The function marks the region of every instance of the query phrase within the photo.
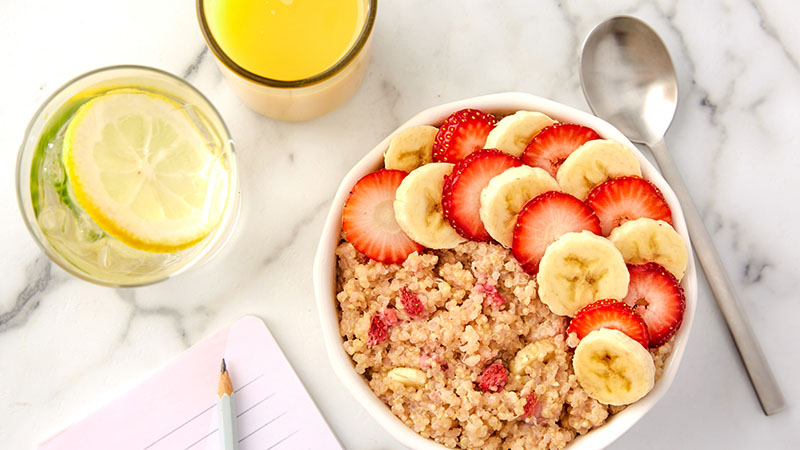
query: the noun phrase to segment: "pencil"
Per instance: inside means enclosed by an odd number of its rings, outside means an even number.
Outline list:
[[[236,450],[238,446],[234,397],[234,392],[224,358],[222,358],[218,388],[218,403],[219,431],[221,446],[221,450]]]

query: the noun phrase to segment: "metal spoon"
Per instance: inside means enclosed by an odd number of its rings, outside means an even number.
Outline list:
[[[784,399],[743,311],[709,235],[674,162],[666,148],[663,138],[671,122],[677,107],[677,81],[675,71],[667,49],[657,34],[641,20],[632,17],[623,16],[612,18],[596,26],[586,38],[582,50],[580,75],[584,94],[593,112],[613,124],[632,141],[643,144],[650,148],[665,178],[675,192],[682,206],[696,254],[704,270],[719,307],[727,323],[765,414],[769,415],[778,412],[785,406]]]

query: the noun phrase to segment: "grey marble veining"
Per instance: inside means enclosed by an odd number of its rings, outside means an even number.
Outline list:
[[[386,135],[420,110],[440,103],[493,92],[522,91],[540,95],[588,111],[580,86],[578,63],[583,38],[600,20],[620,13],[640,16],[662,35],[671,52],[680,80],[679,110],[666,139],[719,250],[790,405],[782,414],[764,418],[707,285],[701,280],[697,315],[688,347],[676,381],[658,406],[610,448],[800,448],[800,438],[791,426],[799,422],[800,387],[794,381],[800,368],[794,333],[800,312],[800,281],[796,261],[800,246],[795,234],[800,205],[793,196],[800,191],[800,133],[800,29],[796,25],[800,7],[791,0],[556,1],[380,1],[373,42],[373,56],[364,83],[352,100],[328,115],[307,123],[284,123],[262,117],[242,106],[225,83],[197,27],[193,2],[79,0],[75,2],[9,0],[0,6],[0,55],[7,64],[2,74],[0,120],[3,166],[0,194],[2,250],[0,288],[0,436],[3,448],[26,449],[124,391],[188,347],[247,313],[263,317],[342,443],[348,449],[401,449],[340,387],[330,371],[320,337],[311,284],[311,267],[317,241],[334,192],[347,170]],[[42,101],[60,85],[82,72],[111,64],[140,64],[158,67],[187,79],[208,97],[224,117],[235,142],[242,187],[242,210],[234,237],[215,259],[165,283],[131,291],[94,286],[70,276],[48,261],[30,237],[18,213],[14,183],[15,158],[28,120]]]
[[[0,332],[17,327],[24,326],[28,318],[36,309],[39,305],[41,297],[45,294],[51,279],[51,270],[52,264],[45,255],[42,255],[35,259],[33,265],[27,268],[26,273],[26,282],[23,290],[18,293],[10,309],[3,312],[0,316]],[[13,294],[8,298],[14,298]]]

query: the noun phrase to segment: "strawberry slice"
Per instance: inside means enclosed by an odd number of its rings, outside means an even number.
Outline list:
[[[424,250],[424,247],[410,239],[401,229],[395,219],[393,205],[396,190],[407,173],[403,171],[382,169],[364,176],[355,185],[345,203],[343,210],[342,227],[346,238],[357,250],[373,260],[385,263],[402,263],[412,252]]]
[[[450,115],[441,126],[435,137],[432,152],[433,160],[437,162],[447,162],[454,163],[462,159],[471,153],[484,147],[489,132],[495,127],[497,120],[494,116],[475,109],[463,109]]]
[[[535,167],[540,167],[548,171],[555,178],[559,167],[568,156],[576,149],[588,141],[602,138],[595,131],[590,128],[575,124],[568,124],[556,123],[541,130],[527,147],[521,157],[525,164]]]
[[[615,329],[621,331],[647,348],[649,340],[648,328],[641,316],[626,304],[616,300],[606,299],[597,301],[583,308],[575,315],[567,329],[567,334],[575,332],[580,340],[591,332],[602,328]]]
[[[531,274],[537,274],[539,263],[547,247],[565,233],[586,230],[599,235],[600,231],[600,223],[594,212],[580,200],[568,194],[555,191],[550,191],[535,197],[526,204],[518,215],[512,238],[512,253],[525,271]]]
[[[443,215],[458,233],[465,238],[477,241],[490,241],[491,237],[485,228],[480,217],[480,197],[482,189],[486,187],[491,179],[509,168],[522,165],[521,161],[503,152],[493,149],[483,149],[470,154],[462,160],[456,163],[451,173],[445,177],[442,195],[442,201]]]
[[[649,218],[666,222],[672,225],[672,216],[670,208],[660,191],[650,181],[634,176],[626,176],[609,180],[595,187],[588,196],[586,202],[595,212],[600,220],[603,235],[608,236],[612,229],[630,220],[641,218]]]
[[[630,280],[628,294],[622,301],[630,306],[641,315],[647,325],[649,333],[649,346],[653,348],[661,346],[672,338],[679,328],[683,319],[685,308],[685,298],[683,290],[676,278],[659,264],[653,262],[640,265],[628,265]]]

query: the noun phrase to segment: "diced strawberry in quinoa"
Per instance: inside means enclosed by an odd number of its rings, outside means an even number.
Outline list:
[[[395,309],[387,308],[383,313],[383,318],[386,323],[389,327],[391,327],[397,324],[398,320],[397,315],[397,313]]]
[[[424,369],[431,368],[438,366],[442,370],[447,370],[448,366],[446,362],[443,362],[439,356],[435,354],[423,353],[420,357],[419,361],[420,367]]]
[[[538,422],[541,418],[542,405],[536,398],[535,394],[531,393],[526,398],[526,403],[524,407],[524,412],[521,417],[524,419],[531,419],[535,422]]]
[[[372,346],[380,344],[388,340],[389,333],[389,329],[397,323],[397,318],[396,311],[392,309],[388,309],[381,313],[377,313],[372,316],[370,326],[368,333],[368,345]]]
[[[421,354],[419,360],[419,364],[421,368],[429,368],[433,367],[433,363],[436,361],[428,354]]]
[[[405,286],[402,286],[399,291],[400,300],[404,310],[412,319],[418,319],[427,316],[427,310],[417,295],[413,293]]]
[[[490,306],[497,307],[503,306],[508,300],[500,294],[495,286],[487,282],[482,284],[478,285],[478,287],[484,295],[484,302]]]
[[[499,392],[503,390],[508,378],[508,373],[506,369],[500,361],[496,361],[485,368],[479,377],[478,381],[480,389],[484,392]]]

